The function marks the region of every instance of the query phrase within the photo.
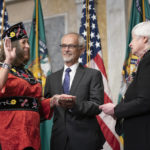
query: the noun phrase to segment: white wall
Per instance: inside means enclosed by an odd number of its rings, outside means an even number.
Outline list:
[[[121,78],[121,73],[125,55],[126,39],[126,22],[125,9],[125,0],[106,0],[106,4],[107,22],[107,39],[108,57],[108,78],[111,91],[113,99],[113,101],[117,103],[119,90],[120,90]]]

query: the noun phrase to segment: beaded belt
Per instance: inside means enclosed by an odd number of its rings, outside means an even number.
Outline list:
[[[38,101],[37,99],[32,97],[18,96],[14,96],[10,97],[0,98],[0,111],[2,111],[7,110],[5,111],[14,110],[23,110],[34,111],[38,112],[39,110],[39,106]]]

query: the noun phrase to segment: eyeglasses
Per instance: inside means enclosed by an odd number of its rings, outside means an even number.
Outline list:
[[[70,44],[69,45],[63,44],[59,46],[63,49],[67,48],[70,49],[74,49],[79,47],[83,47],[82,46]]]

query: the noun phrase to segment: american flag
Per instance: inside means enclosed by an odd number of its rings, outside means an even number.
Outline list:
[[[8,20],[8,16],[7,11],[5,5],[5,0],[0,0],[0,46],[1,44],[1,37],[5,30],[7,30],[9,27]]]
[[[100,35],[98,29],[96,13],[94,6],[94,0],[84,0],[83,5],[82,16],[81,20],[80,35],[82,35],[84,38],[86,42],[86,49],[83,55],[81,56],[80,61],[82,64],[88,67],[97,69],[98,70],[102,73],[104,86],[104,103],[112,102],[108,85],[107,77],[102,57],[102,53]],[[115,120],[111,117],[102,113],[99,115],[97,115],[97,119],[104,135],[106,140],[106,141],[103,147],[104,150],[120,150],[120,146],[119,139],[115,132],[114,126],[115,124]]]

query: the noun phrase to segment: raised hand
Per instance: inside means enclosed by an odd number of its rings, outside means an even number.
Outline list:
[[[9,64],[13,64],[12,63],[16,57],[16,48],[12,48],[11,41],[7,36],[5,39],[4,46],[4,50],[6,58],[5,57],[5,62]]]

